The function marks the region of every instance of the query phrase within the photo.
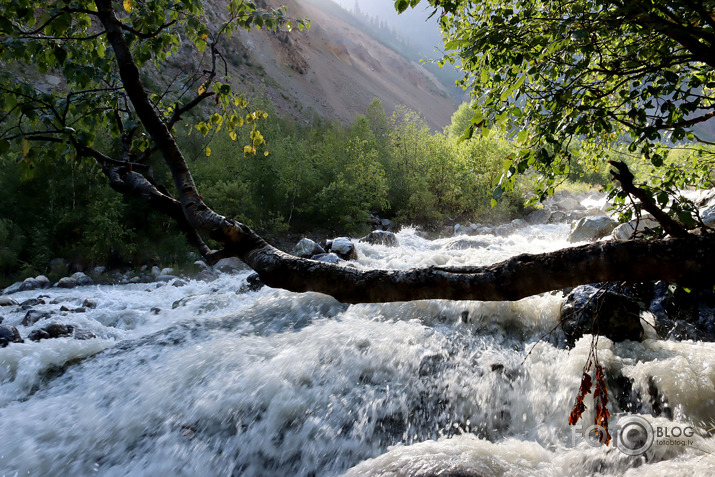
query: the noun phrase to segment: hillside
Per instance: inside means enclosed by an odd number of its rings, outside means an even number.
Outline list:
[[[237,87],[270,97],[278,111],[306,120],[315,114],[328,119],[350,121],[358,114],[363,113],[373,99],[379,98],[388,113],[400,104],[421,113],[431,128],[440,129],[447,125],[457,106],[455,99],[461,91],[441,84],[427,69],[416,61],[408,59],[369,34],[354,17],[330,0],[291,0],[287,2],[270,0],[266,7],[287,6],[289,17],[310,19],[311,29],[302,32],[280,33],[261,31],[242,32],[234,37],[226,47],[229,71]],[[218,9],[222,1],[213,6]]]

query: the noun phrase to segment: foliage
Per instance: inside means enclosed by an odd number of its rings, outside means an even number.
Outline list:
[[[680,205],[682,201],[676,191],[683,186],[711,186],[707,176],[712,164],[693,127],[715,115],[715,61],[710,53],[715,32],[712,3],[686,0],[644,1],[579,0],[575,2],[516,0],[473,2],[446,0],[430,0],[430,5],[439,13],[447,54],[443,61],[460,64],[466,73],[461,83],[472,91],[474,115],[471,119],[470,135],[496,127],[518,140],[518,150],[508,164],[497,194],[512,187],[516,176],[534,169],[542,180],[536,190],[539,199],[551,194],[555,186],[576,167],[591,169],[617,148],[647,159],[653,167],[649,174],[658,178],[646,188],[651,197],[689,228],[695,224],[692,215]],[[685,142],[700,149],[691,174],[666,167],[667,150],[660,143],[679,144]],[[420,1],[397,0],[395,5],[399,12]],[[622,191],[614,191],[615,198],[622,196]]]

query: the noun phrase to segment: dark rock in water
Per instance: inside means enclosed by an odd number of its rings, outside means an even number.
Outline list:
[[[155,306],[156,307],[153,307],[149,310],[154,314],[158,314],[162,311],[161,310],[160,308]],[[172,307],[175,308],[176,308],[176,306]],[[176,302],[175,303],[176,305]]]
[[[340,258],[344,260],[357,260],[358,256],[356,251],[355,246],[349,238],[345,237],[339,237],[329,241],[330,245],[326,250],[337,255]]]
[[[56,287],[63,288],[75,288],[77,285],[77,280],[71,277],[62,277],[55,285]]]
[[[21,323],[24,326],[29,326],[33,325],[42,319],[49,318],[52,313],[50,312],[34,310],[29,310],[26,314]]]
[[[30,307],[39,305],[43,305],[47,302],[39,298],[31,298],[29,299],[24,301],[20,303],[20,306],[30,306]]]
[[[77,286],[87,286],[95,284],[91,277],[88,276],[82,272],[77,272],[72,275],[72,276],[76,281]]]
[[[74,329],[74,336],[73,334],[74,339],[79,340],[87,340],[97,338],[96,334],[90,330],[84,329]]]
[[[16,327],[9,325],[0,325],[0,347],[6,347],[10,343],[23,343],[24,341]]]
[[[398,241],[396,236],[393,232],[378,230],[374,230],[364,237],[358,240],[361,242],[369,243],[375,245],[382,245],[390,247],[394,247],[398,246]]]
[[[296,245],[294,249],[294,254],[299,257],[304,258],[309,258],[315,255],[324,253],[326,252],[322,247],[312,240],[308,238],[302,238]]]
[[[252,291],[257,291],[264,287],[265,285],[260,279],[259,275],[256,273],[251,273],[246,279],[246,283],[241,286],[238,292],[241,293]]]
[[[34,330],[28,335],[28,339],[32,341],[39,341],[43,339],[51,339],[70,336],[73,333],[74,327],[70,325],[66,325],[58,323],[54,323],[40,329]]]
[[[337,264],[342,260],[334,253],[323,253],[325,254],[320,254],[312,256],[311,259],[314,260]]]
[[[38,281],[34,278],[26,278],[22,283],[22,284],[19,291],[25,291],[34,290],[41,287],[41,285],[39,281]]]
[[[654,288],[654,297],[650,304],[649,311],[655,316],[655,327],[659,337],[665,339],[707,341],[715,341],[715,294],[709,289],[687,291],[681,287],[663,282],[657,282]]]
[[[172,286],[177,287],[182,287],[187,285],[187,282],[183,280],[179,279],[176,279],[172,284]]]
[[[600,289],[590,285],[576,287],[567,297],[561,308],[561,324],[569,347],[573,347],[576,340],[585,334],[597,333],[616,342],[627,340],[640,341],[643,337],[643,329],[640,323],[640,315],[641,309],[637,303],[628,297],[611,291]]]
[[[237,273],[239,271],[246,269],[247,267],[239,258],[235,257],[228,257],[220,260],[214,265],[214,269],[219,271],[219,272],[231,274]]]
[[[97,302],[94,300],[90,298],[86,298],[83,302],[82,305],[83,307],[93,309],[97,307]]]
[[[4,321],[4,317],[0,316],[0,324]]]

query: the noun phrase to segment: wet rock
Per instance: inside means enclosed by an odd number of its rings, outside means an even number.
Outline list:
[[[42,305],[46,304],[46,302],[40,298],[30,298],[20,303],[20,306],[26,306],[33,307],[38,305]]]
[[[371,232],[367,235],[358,241],[368,243],[374,245],[382,245],[390,247],[394,247],[398,246],[398,242],[397,238],[395,234],[391,232],[379,230],[376,230]]]
[[[174,269],[169,267],[168,267],[161,269],[160,275],[174,275]]]
[[[548,223],[551,224],[561,223],[567,220],[569,216],[566,212],[559,210],[557,210],[552,212],[548,220]]]
[[[710,288],[688,292],[681,287],[663,282],[657,282],[654,288],[654,297],[650,304],[649,310],[655,318],[655,327],[659,337],[664,339],[706,341],[711,342],[715,341],[715,296]]]
[[[453,228],[453,235],[457,236],[458,235],[466,235],[471,233],[474,231],[468,226],[467,226],[460,224],[455,224]]]
[[[172,286],[177,287],[182,287],[187,285],[187,282],[181,279],[176,279],[172,284]]]
[[[642,217],[639,221],[633,220],[627,223],[621,224],[614,228],[615,229],[611,232],[611,236],[614,240],[621,241],[630,240],[633,236],[636,229],[638,233],[644,232],[647,229],[653,229],[661,225],[654,219],[650,217]]]
[[[326,249],[326,250],[335,254],[340,258],[344,260],[357,260],[358,256],[354,245],[350,239],[346,237],[339,237],[332,240],[330,247]]]
[[[34,330],[28,335],[28,339],[32,341],[39,341],[43,339],[52,339],[71,336],[73,332],[74,326],[57,323],[53,323],[40,329]]]
[[[0,306],[12,306],[19,305],[19,303],[13,298],[7,295],[0,295]]]
[[[528,215],[525,219],[529,224],[547,224],[552,213],[550,209],[545,207],[540,209],[535,210]]]
[[[505,237],[506,237],[514,233],[515,229],[513,225],[511,224],[504,224],[497,227],[493,230],[493,233],[498,236]]]
[[[205,270],[209,268],[209,266],[202,260],[197,260],[193,262],[194,265],[198,267],[202,270]]]
[[[24,326],[31,326],[43,319],[49,318],[52,314],[51,312],[34,310],[29,310],[24,317],[21,323]]]
[[[97,336],[94,332],[90,331],[92,330],[75,328],[74,331],[73,338],[77,340],[87,340],[97,338]]]
[[[570,242],[593,241],[603,237],[611,233],[613,229],[617,226],[617,223],[608,217],[597,217],[589,216],[581,219],[573,225],[568,240]]]
[[[529,225],[527,221],[523,219],[515,219],[511,221],[511,225],[515,228],[523,228]]]
[[[75,288],[77,285],[77,280],[71,277],[62,277],[55,285],[56,287],[63,288]]]
[[[302,238],[296,245],[294,249],[294,255],[303,258],[309,258],[316,254],[327,253],[322,247],[312,240],[308,238]]]
[[[389,219],[381,219],[380,222],[380,224],[383,229],[383,230],[387,230],[391,227],[392,223],[393,222]]]
[[[40,282],[39,282],[34,278],[26,278],[22,283],[22,284],[19,291],[25,291],[34,290],[41,287]]]
[[[161,309],[160,308],[155,306],[150,309],[151,312],[156,315],[160,313],[161,311]],[[176,306],[172,306],[172,308],[175,308],[181,305],[176,305],[178,303],[182,300],[180,300],[174,303]]]
[[[95,284],[91,277],[88,276],[82,272],[76,272],[70,277],[76,280],[76,285],[79,286],[87,286]]]
[[[703,222],[706,226],[715,228],[715,205],[707,208],[701,211],[700,210],[700,215]]]
[[[214,265],[214,269],[220,272],[224,273],[233,274],[237,272],[246,268],[242,261],[236,257],[228,257],[220,260]]]
[[[590,285],[576,287],[567,297],[561,308],[561,325],[565,335],[568,347],[573,347],[576,340],[585,334],[597,333],[610,339],[615,342],[628,340],[639,341],[643,338],[643,329],[640,322],[641,307],[629,297],[611,291],[600,289]]]
[[[11,343],[23,343],[24,341],[16,327],[9,325],[4,325],[0,324],[0,347],[5,347]]]
[[[93,309],[97,307],[97,303],[94,299],[88,298],[87,298],[83,301],[82,306],[84,307]]]
[[[251,291],[257,291],[264,287],[265,285],[260,279],[259,275],[256,273],[251,273],[246,279],[246,283],[242,285],[238,291],[238,293],[243,293]]]
[[[153,266],[151,269],[151,274],[155,277],[160,275],[161,273],[161,269],[157,266]]]
[[[174,280],[178,280],[176,279],[180,278],[174,275],[167,275],[161,274],[156,277],[156,281],[165,283]]]
[[[332,263],[336,264],[340,262],[342,260],[334,253],[322,253],[324,254],[320,254],[312,256],[311,259],[329,263]]]
[[[2,292],[3,295],[9,295],[20,291],[23,284],[23,282],[17,282],[5,288]]]

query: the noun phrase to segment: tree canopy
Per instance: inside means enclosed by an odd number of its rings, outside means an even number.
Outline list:
[[[712,54],[715,38],[715,2],[698,0],[589,0],[567,1],[500,0],[480,2],[452,0],[430,0],[429,4],[439,16],[447,53],[443,61],[458,65],[465,71],[461,84],[472,93],[474,113],[464,138],[497,127],[517,138],[521,150],[506,162],[506,173],[495,194],[512,185],[514,176],[534,168],[545,178],[538,193],[543,199],[575,162],[600,161],[620,146],[648,160],[657,170],[658,179],[645,188],[648,195],[689,230],[696,226],[692,208],[677,197],[676,189],[691,185],[710,187],[713,160],[708,148],[700,148],[701,157],[687,170],[664,162],[668,145],[710,146],[713,139],[697,127],[715,116],[715,58]],[[420,1],[396,0],[399,12]]]

